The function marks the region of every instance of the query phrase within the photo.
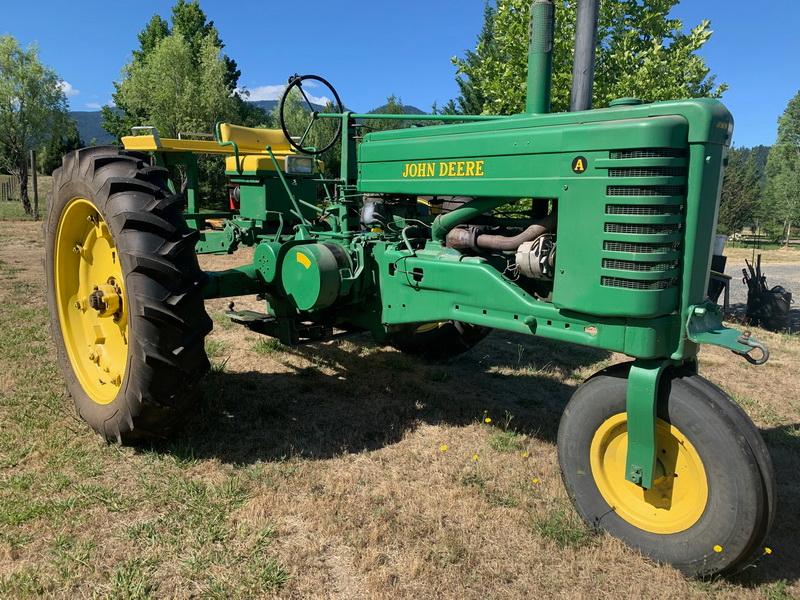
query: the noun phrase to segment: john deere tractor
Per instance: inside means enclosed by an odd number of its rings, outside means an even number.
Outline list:
[[[213,325],[203,306],[206,299],[252,295],[264,301],[264,312],[229,310],[230,320],[292,346],[354,332],[370,332],[376,341],[431,360],[447,358],[473,347],[493,328],[624,353],[632,360],[600,371],[578,388],[563,413],[557,437],[564,486],[588,525],[607,531],[651,557],[697,576],[740,570],[760,551],[775,511],[775,478],[766,446],[750,419],[722,390],[698,374],[698,352],[703,343],[721,346],[757,365],[767,360],[767,349],[750,335],[723,326],[720,308],[706,297],[722,170],[734,126],[729,112],[716,100],[700,99],[647,103],[624,97],[596,110],[590,107],[596,12],[593,2],[581,2],[571,112],[549,113],[554,9],[550,0],[533,1],[526,113],[511,116],[379,115],[350,113],[328,81],[313,75],[291,77],[280,104],[280,130],[256,129],[219,122],[211,139],[161,138],[153,127],[141,127],[115,147],[86,148],[69,154],[56,172],[48,216],[46,269],[52,329],[66,383],[81,417],[106,439],[124,443],[169,435],[186,417],[209,366],[203,342]],[[225,162],[230,202],[228,211],[199,211],[198,156],[215,155]],[[290,132],[286,116],[290,96],[304,98],[311,83],[327,88],[334,107],[322,112],[309,103],[307,127]],[[253,260],[221,272],[203,272],[198,254],[230,254],[250,246]],[[340,142],[342,165],[337,177],[323,176],[318,156]],[[370,133],[370,119],[411,119],[420,126]],[[312,147],[307,140],[323,125],[333,135]]]

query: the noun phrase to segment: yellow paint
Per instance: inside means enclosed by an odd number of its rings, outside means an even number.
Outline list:
[[[191,152],[205,154],[233,154],[233,149],[229,146],[220,146],[216,141],[206,140],[187,140],[168,138],[157,138],[153,135],[139,135],[135,136],[125,136],[121,138],[124,148],[128,150],[150,152],[156,151],[163,152]]]
[[[270,146],[274,152],[292,153],[292,149],[282,130],[278,129],[252,128],[225,123],[221,123],[219,128],[220,136],[220,141],[225,142],[231,141],[237,144],[240,153],[264,152],[266,147]]]
[[[402,178],[423,178],[444,177],[482,177],[485,175],[484,170],[485,160],[467,160],[465,161],[442,161],[437,163],[431,162],[416,162],[406,163],[403,165]]]
[[[590,461],[593,478],[602,496],[619,517],[632,525],[650,533],[669,534],[681,532],[693,526],[702,516],[708,500],[708,485],[705,471],[700,455],[686,437],[674,426],[659,419],[656,426],[657,463],[652,489],[645,490],[625,479],[627,444],[627,417],[625,413],[619,413],[604,421],[594,434],[590,450]]]
[[[311,261],[308,256],[307,256],[301,252],[296,252],[296,261],[300,264],[306,269],[309,269],[311,265]]]
[[[124,280],[119,255],[109,229],[92,203],[85,198],[75,198],[68,203],[61,215],[56,233],[54,252],[54,272],[55,294],[60,326],[67,354],[75,376],[88,397],[98,404],[110,404],[118,394],[127,368],[129,331],[128,312]],[[107,296],[109,307],[103,311],[93,310],[89,304],[89,297],[96,285]]]

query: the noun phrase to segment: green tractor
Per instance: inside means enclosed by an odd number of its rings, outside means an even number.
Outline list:
[[[549,114],[554,6],[549,0],[533,1],[527,113],[511,116],[378,115],[347,112],[331,84],[317,76],[293,76],[281,100],[281,129],[265,130],[218,123],[213,139],[164,139],[147,126],[122,140],[124,147],[85,148],[67,155],[56,172],[46,228],[48,303],[62,370],[79,415],[106,439],[124,443],[169,435],[186,417],[209,366],[203,340],[213,327],[203,300],[253,294],[264,300],[264,312],[229,310],[232,321],[291,345],[368,331],[377,341],[430,360],[448,358],[472,347],[495,328],[628,354],[632,361],[597,372],[575,392],[561,418],[557,444],[564,484],[578,512],[590,526],[607,531],[656,560],[672,564],[687,574],[705,576],[739,570],[760,553],[775,512],[775,477],[765,444],[750,419],[724,392],[697,373],[700,345],[718,344],[757,365],[768,359],[767,349],[748,334],[724,327],[719,307],[706,298],[722,171],[734,124],[723,104],[707,99],[646,103],[625,97],[602,109],[589,109],[597,6],[582,2],[575,68],[577,74],[571,112]],[[198,156],[221,155],[229,181],[230,211],[199,211]],[[311,83],[329,88],[335,109],[322,113],[309,105],[307,128],[289,132],[285,115],[288,97]],[[202,272],[197,254],[229,254],[244,246],[253,248],[251,262],[220,272]],[[318,156],[341,141],[341,170],[338,177],[322,177]],[[364,133],[373,118],[434,122],[428,126]],[[308,133],[322,124],[334,134],[325,144],[309,147]]]

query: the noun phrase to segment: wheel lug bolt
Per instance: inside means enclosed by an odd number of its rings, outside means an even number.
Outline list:
[[[75,302],[74,305],[75,308],[79,310],[83,307],[82,306],[80,302]]]
[[[94,352],[90,352],[89,354],[89,358],[91,361],[95,361],[96,359],[96,355]]]
[[[75,244],[73,248],[73,252],[76,254],[80,254],[82,250],[82,246],[79,244]]]

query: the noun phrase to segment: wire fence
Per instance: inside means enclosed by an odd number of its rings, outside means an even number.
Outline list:
[[[0,175],[0,202],[17,201],[21,200],[20,182],[18,177],[7,175]]]

